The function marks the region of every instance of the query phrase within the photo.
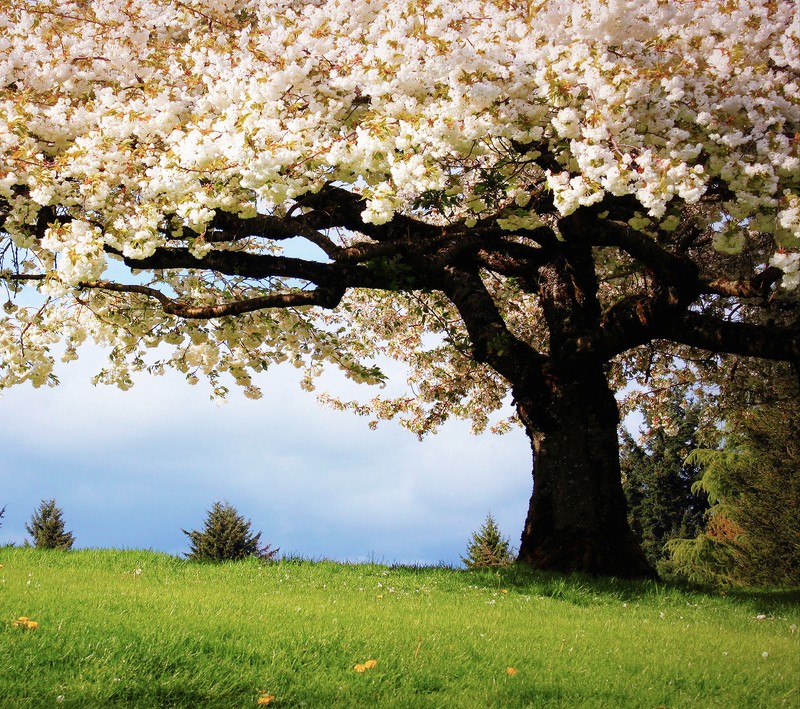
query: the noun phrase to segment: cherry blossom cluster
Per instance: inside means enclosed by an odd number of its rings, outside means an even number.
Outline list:
[[[424,201],[437,207],[417,217],[470,224],[492,213],[508,231],[533,228],[549,219],[529,206],[536,188],[547,186],[562,217],[610,196],[634,196],[641,208],[629,223],[650,237],[678,228],[681,211],[723,183],[725,224],[714,240],[718,252],[734,254],[765,234],[775,241],[770,263],[784,271],[783,287],[800,286],[800,13],[794,3],[771,0],[464,0],[44,0],[0,5],[0,187],[3,248],[14,250],[14,275],[46,275],[35,283],[45,300],[2,319],[0,330],[4,382],[48,380],[54,340],[87,337],[109,344],[118,354],[106,377],[124,385],[144,349],[173,346],[167,362],[187,373],[227,370],[246,387],[253,387],[247,372],[280,358],[337,359],[356,378],[372,379],[325,329],[298,313],[242,318],[237,330],[219,323],[178,324],[140,301],[135,323],[125,315],[135,296],[81,291],[81,285],[118,271],[113,257],[147,258],[160,247],[188,243],[199,263],[212,248],[274,249],[262,240],[215,246],[205,240],[208,225],[220,211],[246,218],[261,213],[284,214],[297,198],[334,182],[364,195],[364,222],[380,225]],[[150,283],[203,303],[232,287],[247,295],[257,286],[224,282],[212,275],[156,274]],[[21,347],[35,364],[27,375],[15,369]],[[42,239],[34,228],[43,218],[49,223]]]

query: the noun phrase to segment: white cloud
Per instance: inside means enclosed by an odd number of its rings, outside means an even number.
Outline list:
[[[296,370],[279,368],[264,377],[265,399],[253,402],[234,392],[225,406],[209,400],[206,388],[188,386],[179,375],[140,378],[130,392],[90,385],[89,380],[99,363],[90,357],[61,370],[61,387],[36,390],[26,387],[5,391],[0,401],[3,422],[0,444],[4,453],[0,471],[0,504],[8,507],[0,536],[0,543],[24,540],[24,525],[41,499],[56,498],[80,547],[150,547],[177,554],[189,549],[181,529],[199,528],[212,501],[226,498],[263,533],[263,539],[287,552],[311,557],[457,563],[470,535],[491,510],[505,532],[516,543],[523,523],[531,487],[529,445],[521,431],[502,437],[469,435],[468,426],[456,421],[422,443],[391,422],[370,432],[365,420],[322,407],[296,385]]]

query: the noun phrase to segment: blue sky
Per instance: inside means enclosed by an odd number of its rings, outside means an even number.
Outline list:
[[[180,529],[201,529],[206,512],[215,500],[229,500],[280,553],[316,558],[457,564],[471,535],[490,511],[513,544],[518,544],[531,490],[530,444],[520,430],[504,436],[471,436],[467,423],[453,422],[422,442],[390,421],[371,432],[365,419],[319,406],[314,395],[300,390],[295,369],[281,366],[258,380],[266,396],[253,402],[234,390],[224,405],[209,400],[209,389],[202,384],[191,387],[176,373],[160,377],[140,376],[130,392],[90,384],[91,375],[102,366],[101,354],[88,349],[79,361],[60,368],[61,387],[36,390],[27,385],[3,392],[0,401],[0,507],[7,507],[0,534],[0,544],[26,540],[25,524],[42,499],[55,498],[79,547],[151,548],[178,555],[188,551],[187,539]],[[348,385],[328,374],[319,389],[337,391]]]

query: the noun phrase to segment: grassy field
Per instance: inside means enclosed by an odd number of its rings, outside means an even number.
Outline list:
[[[514,568],[500,573],[288,560],[261,566],[256,560],[222,565],[197,564],[148,551],[85,550],[65,553],[6,547],[0,551],[0,707],[254,707],[269,704],[276,707],[719,707],[734,708],[800,706],[800,607],[797,594],[718,595],[685,592],[668,586],[545,576]]]

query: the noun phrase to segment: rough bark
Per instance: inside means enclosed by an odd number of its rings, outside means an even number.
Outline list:
[[[654,578],[655,574],[628,525],[626,503],[621,483],[617,434],[618,413],[616,401],[608,387],[601,367],[597,366],[568,381],[551,378],[551,395],[548,404],[548,425],[536,409],[541,403],[523,399],[516,402],[531,440],[533,453],[533,491],[520,545],[519,560],[538,569],[562,572],[579,572],[628,578]]]
[[[473,342],[473,357],[490,364],[511,383],[518,412],[532,444],[534,488],[520,546],[519,560],[541,570],[576,572],[632,578],[651,578],[656,576],[628,524],[626,500],[622,489],[617,432],[619,418],[616,401],[607,383],[602,360],[591,351],[592,334],[598,330],[601,316],[590,248],[563,248],[567,255],[538,265],[537,284],[550,335],[549,357],[542,355],[513,337],[476,272],[451,268],[445,291],[458,307]]]

